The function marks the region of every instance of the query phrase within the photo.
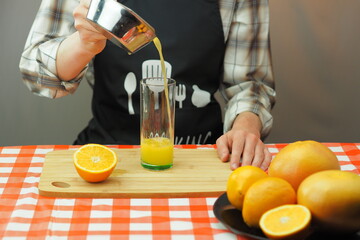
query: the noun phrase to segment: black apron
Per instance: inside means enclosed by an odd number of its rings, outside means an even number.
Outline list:
[[[133,10],[155,28],[156,34],[162,44],[163,52],[167,67],[168,75],[177,81],[177,87],[175,121],[175,144],[213,144],[222,133],[223,126],[220,106],[213,97],[218,88],[221,76],[225,46],[221,17],[217,0],[129,0],[120,2]],[[93,117],[86,128],[79,135],[75,144],[95,143],[106,144],[131,144],[136,145],[140,143],[140,117],[139,113],[140,101],[139,82],[141,78],[148,76],[160,76],[159,61],[159,55],[153,43],[151,43],[134,54],[130,56],[122,49],[108,41],[104,50],[96,56],[94,61],[95,79],[92,104]]]

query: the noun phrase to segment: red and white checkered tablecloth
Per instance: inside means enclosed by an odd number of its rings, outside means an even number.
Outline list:
[[[201,198],[164,198],[140,199],[113,198],[109,199],[75,198],[50,198],[40,196],[37,188],[39,181],[46,152],[57,150],[74,149],[78,146],[58,145],[25,146],[0,147],[0,239],[7,239],[114,239],[145,240],[150,239],[154,240],[169,239],[175,240],[180,239],[193,240],[217,239],[221,240],[234,239],[247,239],[236,235],[224,227],[215,217],[212,209],[216,198],[209,197]],[[342,170],[354,172],[360,175],[360,143],[325,143],[337,156],[340,162]],[[268,144],[271,153],[275,154],[287,144]],[[137,146],[110,146],[114,148],[131,148]],[[191,148],[202,147],[192,145]]]

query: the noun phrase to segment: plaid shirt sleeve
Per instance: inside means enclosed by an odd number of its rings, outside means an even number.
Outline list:
[[[220,92],[226,102],[224,122],[224,132],[229,131],[237,115],[242,112],[249,111],[258,115],[262,123],[262,130],[261,135],[263,139],[268,135],[272,127],[273,119],[270,112],[275,102],[275,93],[270,50],[269,23],[269,11],[268,0],[220,0],[220,9],[223,22],[226,45],[223,80],[220,86]]]
[[[22,53],[19,66],[25,85],[35,94],[46,97],[53,98],[64,96],[75,91],[85,74],[87,67],[74,79],[67,81],[63,81],[57,76],[56,63],[56,56],[59,45],[67,36],[75,32],[74,21],[72,13],[74,9],[80,2],[76,0],[42,0],[40,7],[27,39],[23,53]]]

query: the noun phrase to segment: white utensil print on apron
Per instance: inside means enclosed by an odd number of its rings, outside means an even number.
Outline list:
[[[158,93],[160,93],[164,91],[164,87],[163,82],[164,80],[161,78],[155,78],[153,79],[149,79],[146,81],[149,85],[146,86],[149,88],[149,92],[148,93],[152,95],[153,93],[154,97],[154,109],[159,109]]]
[[[142,67],[142,78],[161,77],[163,77],[161,65],[161,61],[159,60],[147,60],[143,62]],[[163,91],[163,88],[153,87],[149,87],[153,92],[154,90],[155,104],[155,109],[159,109],[158,94],[159,92]],[[165,65],[166,75],[167,78],[170,78],[171,74],[172,68],[171,64],[165,61]]]
[[[175,100],[179,102],[179,107],[181,110],[182,106],[182,102],[186,99],[186,88],[185,84],[178,84],[180,85],[176,86],[175,95]]]
[[[196,140],[196,136],[192,136],[192,140],[191,141],[191,136],[187,136],[186,141],[187,142],[183,142],[184,139],[185,138],[176,136],[174,141],[175,145],[188,144],[206,144],[207,141],[210,136],[211,138],[212,132],[210,131],[209,130],[202,141],[202,134],[199,135],[197,139]]]
[[[196,85],[193,85],[192,87],[194,91],[192,95],[191,100],[194,106],[199,107],[197,108],[204,107],[211,102],[211,94],[208,92],[201,89]]]
[[[132,95],[136,89],[137,82],[136,79],[135,75],[133,72],[129,72],[126,76],[125,78],[124,85],[125,91],[127,92],[128,96],[128,108],[130,116],[135,114],[132,101]]]

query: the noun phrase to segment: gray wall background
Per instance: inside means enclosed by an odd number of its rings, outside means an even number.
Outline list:
[[[270,136],[266,139],[266,143],[278,143],[309,139],[327,142],[360,142],[360,93],[360,29],[357,25],[360,21],[360,2],[356,0],[301,0],[271,0],[271,34],[273,61],[276,80],[277,102],[273,111],[274,119],[274,126]],[[85,82],[81,84],[76,94],[60,99],[52,100],[36,96],[30,93],[22,82],[18,67],[20,56],[29,30],[41,0],[3,0],[0,10],[0,146],[22,145],[71,144],[78,134],[87,123],[91,116],[90,110],[91,90]]]

